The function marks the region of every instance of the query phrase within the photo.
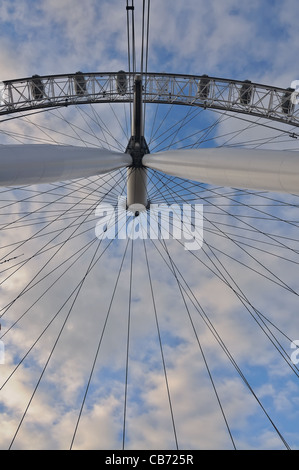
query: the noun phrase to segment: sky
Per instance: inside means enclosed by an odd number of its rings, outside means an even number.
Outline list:
[[[117,172],[110,177],[11,190],[1,187],[1,338],[5,348],[5,363],[0,365],[0,449],[121,449],[124,441],[126,449],[270,449],[299,448],[298,423],[298,372],[291,361],[291,342],[299,339],[298,303],[298,200],[296,196],[263,193],[259,195],[226,188],[199,186],[153,174],[150,185],[153,202],[174,201],[183,187],[184,201],[203,203],[204,219],[204,245],[198,252],[188,252],[175,240],[166,240],[167,244],[128,240],[100,241],[95,237],[95,208],[105,193],[115,202],[123,187],[124,173]],[[297,63],[299,36],[297,22],[299,5],[293,0],[237,0],[151,0],[148,71],[209,76],[251,81],[286,88],[299,78]],[[38,2],[26,0],[2,0],[0,4],[0,80],[77,72],[108,72],[128,69],[126,1],[122,0],[45,0]],[[99,145],[95,129],[108,144],[115,142],[99,122],[103,120],[119,143],[126,145],[127,110],[101,103],[96,108],[68,109],[2,122],[0,144],[46,142],[80,144],[79,136],[86,145]],[[165,110],[147,107],[147,137],[151,148],[162,149],[165,140],[187,136],[192,143],[193,134],[218,119],[218,114],[200,112],[173,135],[166,129],[181,121],[186,109]],[[263,139],[264,147],[297,150],[298,144],[285,133],[261,126],[250,127],[241,120],[224,118],[213,128],[205,145],[227,145],[232,132],[236,144]],[[136,0],[136,45],[140,44],[142,1]]]

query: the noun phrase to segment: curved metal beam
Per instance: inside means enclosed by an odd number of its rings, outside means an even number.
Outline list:
[[[244,81],[211,77],[204,75],[187,75],[148,73],[142,75],[143,89],[143,102],[148,103],[153,103],[194,106],[245,114],[277,121],[299,127],[299,110],[296,104],[296,97],[292,90]],[[0,87],[0,115],[40,109],[91,103],[117,102],[133,102],[135,74],[121,71],[105,73],[81,73],[62,75],[35,76],[21,79],[4,81]]]

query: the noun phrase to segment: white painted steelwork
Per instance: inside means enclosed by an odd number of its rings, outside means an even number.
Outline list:
[[[143,164],[147,167],[175,176],[204,183],[228,187],[290,193],[299,193],[299,152],[285,151],[226,148],[216,148],[197,149],[183,150],[173,150],[143,156]]]

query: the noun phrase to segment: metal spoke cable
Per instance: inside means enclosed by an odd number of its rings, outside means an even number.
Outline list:
[[[179,149],[192,148],[196,148],[205,143],[211,140],[215,140],[215,137],[207,138],[217,127],[220,123],[220,122],[225,120],[226,113],[223,113],[221,116],[208,126],[197,130],[194,132],[184,135],[176,140],[172,140],[171,144],[163,147],[160,146],[164,141],[161,142],[159,146],[159,151],[169,150],[169,148],[173,148],[179,145]],[[181,130],[189,124],[198,116],[206,110],[203,109],[196,110],[195,115],[191,117],[188,121],[182,120]],[[196,141],[192,142],[195,136],[198,136]],[[182,145],[182,144],[187,141],[186,145]],[[191,140],[190,144],[187,142]]]
[[[126,131],[117,114],[111,104],[110,102],[109,105],[114,116],[120,128],[122,133],[126,140],[130,139],[129,138]],[[122,152],[123,151],[125,150],[125,146],[119,142],[119,148]]]
[[[156,136],[157,132],[161,129],[172,111],[175,105],[173,104],[169,106],[169,107],[166,111],[163,117],[163,118],[160,119],[159,124],[156,129],[154,133],[151,135],[151,139],[148,144],[151,148],[151,150],[152,152],[157,149],[158,145],[152,147],[152,142],[156,140]]]
[[[141,64],[140,68],[142,77],[145,72],[145,77],[147,77],[148,65],[149,38],[150,20],[150,0],[143,0],[142,26],[142,30],[141,53]],[[146,113],[146,103],[144,100],[143,109],[143,119],[144,127],[145,129]],[[147,90],[147,79],[144,85],[144,96],[146,96]],[[145,67],[144,64],[144,54],[145,56]],[[146,2],[147,4],[147,11],[146,8]],[[145,25],[146,22],[146,27]]]
[[[160,134],[156,135],[159,129],[157,129],[151,138],[151,144],[156,141],[156,143],[151,149],[152,151],[157,150],[161,151],[169,148],[179,143],[183,140],[174,140],[180,131],[189,124],[200,115],[203,111],[203,109],[195,109],[191,107],[188,112],[184,114],[183,118],[175,120],[175,123],[168,127],[166,130],[162,131],[162,128]],[[161,147],[162,144],[171,138],[172,137],[171,143],[164,147]],[[164,120],[160,122],[159,128],[161,128],[166,118],[167,120],[168,114]],[[201,133],[205,130],[200,129],[194,134]],[[169,113],[173,110],[174,106],[173,104],[172,108],[169,108]],[[183,138],[186,139],[192,137],[192,133],[191,135]],[[163,141],[161,139],[164,137]]]
[[[38,196],[52,195],[56,188],[52,185],[49,189],[40,192],[32,191],[28,188],[22,189],[24,188],[14,188],[15,192],[20,190],[25,191],[30,191],[31,195],[23,198],[11,201],[3,200],[4,203],[9,202],[0,208],[2,209],[7,208],[12,206],[16,204],[25,203],[32,203],[34,198]],[[40,208],[37,208],[36,211],[27,211],[25,215],[17,220],[21,220],[24,217],[28,216],[28,214],[31,214],[40,210]],[[49,202],[42,201],[41,203],[45,204],[44,207],[47,207],[51,205],[53,201]],[[58,197],[57,201],[62,199],[67,196],[64,194],[59,194],[59,199]],[[73,194],[77,191],[71,188],[71,191],[66,195],[68,196]],[[65,188],[68,186],[68,182],[60,185],[60,188]],[[5,227],[11,224],[7,224],[7,225],[1,228],[2,229],[7,228]],[[13,223],[15,222],[10,222]]]
[[[31,279],[18,295],[8,306],[4,307],[4,311],[0,316],[0,318],[4,316],[10,306],[22,295],[26,292],[28,291],[28,289],[33,282],[44,269],[47,264],[56,256],[68,240],[78,229],[78,227],[75,227],[73,231],[64,242],[64,244],[59,246],[58,248],[55,252],[50,258],[39,270]],[[41,248],[35,253],[35,256],[41,251],[45,249],[45,247],[51,244],[58,236],[58,234],[57,234]],[[60,230],[64,231],[66,227],[64,227]],[[54,222],[50,222],[47,226],[53,223]],[[89,215],[89,211],[87,215],[86,217],[90,216]],[[8,276],[11,277],[13,273],[12,273]],[[27,262],[25,261],[22,266]],[[96,189],[92,190],[96,192]],[[26,243],[25,241],[22,245]],[[72,227],[72,224],[69,226]]]
[[[69,258],[55,268],[50,274],[51,274],[56,270],[60,268],[65,263],[70,261],[73,257],[77,256],[75,260],[73,260],[69,266],[59,275],[57,277],[51,284],[47,286],[37,299],[23,312],[21,316],[10,325],[5,331],[1,337],[1,339],[7,335],[25,316],[49,291],[54,285],[58,283],[58,282],[87,252],[97,240],[93,239],[76,251],[76,252],[69,256]],[[14,373],[25,358],[32,349],[32,346],[23,358],[18,364],[15,368]],[[7,381],[5,381],[2,385],[0,389],[1,390]],[[53,322],[51,321],[48,327]],[[35,345],[38,343],[34,343],[34,347]],[[47,330],[45,328],[44,332]],[[13,375],[11,373],[10,377]]]
[[[8,377],[3,383],[0,388],[0,390],[6,385],[13,375],[24,361],[29,354],[36,346],[48,329],[56,319],[62,311],[69,301],[75,294],[80,287],[82,280],[82,278],[79,282],[71,292],[58,310],[42,331],[37,338],[30,347],[22,358],[15,367]],[[89,271],[90,273],[108,250],[113,242],[111,239],[110,241],[96,259],[90,267]],[[80,256],[75,260],[73,264],[89,249],[89,245]],[[52,286],[51,284],[43,294],[44,296]],[[23,315],[25,315],[35,303],[26,310]],[[97,241],[97,239],[93,239],[91,244]],[[3,336],[6,334],[4,332]],[[99,240],[102,242],[102,239]]]
[[[164,355],[161,335],[158,317],[155,298],[154,293],[151,274],[150,271],[149,261],[147,253],[145,241],[143,239],[143,243],[145,255],[147,270],[148,275],[152,301],[154,312],[157,331],[162,362],[164,374],[165,383],[167,392],[169,406],[170,410],[172,425],[174,436],[177,451],[179,448],[178,441],[175,422],[170,390],[168,379],[167,372],[166,364]]]
[[[23,241],[19,243],[17,247],[9,252],[9,254],[13,253],[15,250],[20,248],[20,247],[25,245],[28,241],[33,239],[35,238],[37,234],[41,233],[44,229],[46,227],[48,227],[54,223],[56,221],[61,221],[62,215],[65,215],[68,211],[70,209],[66,209],[53,220],[47,223],[46,226],[41,228],[33,235],[32,235]],[[52,243],[59,235],[59,234],[64,232],[66,228],[64,225],[57,234],[41,248],[35,253],[35,255],[39,253],[40,251],[46,249],[44,248]],[[35,275],[33,279],[31,279],[30,283],[34,280],[41,271],[44,268],[40,268],[42,269]],[[74,206],[79,203],[77,201],[74,205]],[[70,227],[72,226],[72,222],[69,226]],[[26,260],[23,264],[23,265],[26,264]],[[79,228],[77,227],[74,229],[76,230]],[[90,216],[88,214],[86,217]],[[9,277],[13,274],[15,273],[12,273]],[[1,284],[4,282],[2,280]]]
[[[218,250],[218,251],[227,256],[231,256],[219,248],[218,247],[214,247],[214,249]],[[227,238],[227,232],[222,232],[221,230],[223,238],[224,237]],[[206,245],[210,247],[211,249],[212,245],[206,241]],[[216,231],[220,231],[218,226],[215,225],[215,227]],[[244,264],[247,268],[251,269],[250,267]],[[211,222],[208,218],[207,222],[211,223]],[[276,282],[271,279],[269,279],[273,282]],[[231,258],[235,260],[234,256],[233,258],[232,256]],[[245,298],[247,302],[248,302],[248,299]],[[205,253],[204,247],[203,250]],[[231,278],[232,280],[233,282],[233,278]]]
[[[100,139],[99,134],[94,131],[96,130],[92,127],[91,122],[92,124],[92,119],[90,115],[82,109],[84,107],[76,105],[76,108],[80,115],[90,132],[89,132],[95,139],[100,147],[103,147],[104,142],[106,146],[110,148],[108,145],[107,140]],[[103,133],[102,129],[101,128],[97,121],[97,123],[96,127],[101,129],[102,133]],[[93,105],[89,103],[89,107],[93,109]],[[86,132],[86,130],[83,131]]]
[[[10,204],[3,205],[1,209],[9,207],[14,204],[19,204],[24,202],[28,203],[28,202],[32,203],[43,204],[43,206],[30,211],[26,211],[21,217],[3,225],[0,230],[4,230],[12,225],[20,222],[34,214],[38,214],[45,208],[47,208],[53,204],[60,204],[65,206],[70,205],[67,211],[68,214],[75,210],[79,210],[78,208],[74,209],[74,201],[76,198],[82,207],[85,203],[90,207],[90,196],[101,194],[102,190],[101,185],[97,185],[94,191],[85,191],[85,189],[90,188],[90,183],[86,178],[82,178],[82,181],[86,183],[78,188],[79,187],[72,188],[72,185],[68,183],[59,186],[60,189],[65,188],[70,186],[71,190],[67,193],[62,194],[60,193],[54,193],[55,187],[53,187],[48,190],[34,194],[26,198],[19,199]],[[123,181],[123,175],[122,170],[118,170],[118,180],[115,179],[114,172],[110,175],[111,182],[114,179],[114,183],[110,183],[107,177],[104,184],[108,186],[109,194],[105,188],[104,189],[103,197],[115,192],[113,199],[114,202],[117,194],[115,187],[115,183],[117,184]],[[60,196],[56,199],[48,202],[34,200],[35,196],[55,195]],[[60,212],[61,216],[66,212],[63,208]],[[71,197],[72,198],[68,203],[64,199]],[[80,192],[84,192],[85,197],[80,196]],[[101,177],[97,178],[101,182],[103,181]],[[94,202],[99,200],[95,196]],[[62,216],[58,219],[62,221]],[[18,210],[17,214],[21,213]]]
[[[238,235],[234,233],[226,232],[230,238],[235,240],[239,243],[246,246],[250,247],[252,249],[283,260],[295,264],[299,264],[299,261],[281,255],[273,251],[270,251],[249,243],[244,240],[248,240],[252,242],[257,241],[257,240],[252,237],[242,235]],[[213,234],[223,238],[226,238],[224,234],[219,232],[218,228],[209,228],[205,227],[205,231]],[[270,245],[269,242],[258,240],[259,245],[260,244]],[[225,224],[225,226],[233,228],[235,226],[232,224]],[[279,247],[279,245],[271,243],[271,245],[275,247]],[[217,222],[217,226],[221,226],[221,223]],[[210,219],[206,219],[208,222],[212,219],[208,218]],[[296,250],[292,250],[293,252]],[[286,248],[288,250],[290,249]]]
[[[260,316],[258,311],[251,303],[245,295],[240,289],[235,280],[229,273],[227,269],[216,255],[211,245],[206,240],[206,244],[209,248],[213,255],[224,270],[226,274],[230,280],[228,284],[230,286],[231,281],[237,288],[237,289],[241,294],[242,298],[235,292],[243,304],[246,309],[250,313],[271,342],[278,351],[286,361],[287,363],[295,373],[297,376],[297,367],[290,363],[289,355],[282,346],[278,340],[273,334]],[[253,315],[249,308],[245,305],[244,300],[253,310],[257,315],[258,319]],[[219,251],[223,254],[229,256],[229,255],[218,248],[214,247],[215,250]],[[227,236],[227,233],[224,233],[224,236]],[[234,256],[230,258],[235,259]],[[203,247],[203,253],[205,250]],[[217,227],[218,231],[220,229]],[[210,261],[212,259],[209,257]],[[248,268],[250,266],[245,266]]]
[[[203,308],[196,297],[176,265],[175,264],[175,268],[182,278],[184,283],[186,284],[191,295],[194,299],[193,306],[198,305],[197,311],[204,320],[209,329],[229,359],[231,363],[256,401],[274,429],[278,436],[281,440],[286,448],[290,451],[290,447],[289,445],[273,421],[260,400],[254,391],[252,387],[231,354],[215,328],[206,314]],[[172,271],[171,267],[164,258],[154,242],[152,242],[162,257],[162,258],[171,271]],[[164,250],[164,246],[161,244],[163,247]],[[183,291],[184,289],[182,285]]]
[[[133,267],[134,243],[133,237],[131,243],[130,271],[129,280],[129,285],[128,308],[127,330],[126,349],[126,353],[125,374],[125,378],[124,401],[123,420],[122,443],[122,450],[126,449],[125,448],[126,434],[126,426],[127,404],[128,385],[129,365],[129,354],[130,344],[131,316],[132,294],[132,289]],[[132,227],[132,233],[134,230],[134,226],[135,218]]]
[[[123,266],[127,251],[129,243],[129,239],[128,238],[126,245],[121,261],[114,287],[105,319],[103,327],[101,332],[100,337],[97,348],[91,368],[83,398],[80,409],[74,432],[72,438],[70,447],[70,451],[73,447],[81,417],[82,417],[83,410],[86,400],[91,382],[99,354],[102,342],[108,321],[110,315],[111,309],[117,289],[120,276]]]
[[[89,273],[101,243],[99,242],[97,247],[92,257],[88,267],[81,281],[71,305],[67,314],[60,329],[50,353],[44,366],[31,396],[13,437],[9,447],[9,451],[11,449],[14,443],[20,429],[28,411],[30,407],[34,397],[40,384],[58,343],[71,314],[76,301],[80,293],[84,283]]]
[[[75,200],[81,201],[83,206],[87,201],[82,201],[82,197],[79,192],[83,192],[86,195],[90,194],[90,191],[85,191],[86,188],[90,188],[91,182],[87,178],[83,178],[80,180],[86,184],[77,187],[78,183],[76,184],[68,182],[62,183],[58,185],[50,184],[51,187],[43,191],[39,190],[38,191],[31,189],[33,187],[28,187],[14,188],[14,193],[17,195],[15,200],[2,199],[3,204],[0,210],[6,209],[15,205],[17,206],[22,203],[38,204],[43,205],[32,210],[22,211],[17,210],[16,214],[22,214],[22,216],[8,223],[2,225],[1,230],[6,228],[13,224],[42,211],[53,204],[66,206],[73,205]],[[20,191],[28,192],[32,195],[24,197],[18,197],[18,192]],[[48,201],[44,196],[50,196],[52,200]],[[58,188],[62,192],[55,192]],[[55,199],[51,196],[59,196]],[[38,197],[44,198],[39,201]],[[111,184],[111,189],[115,186]],[[75,210],[70,207],[70,211]],[[9,210],[12,214],[13,209]],[[69,197],[71,201],[67,201]],[[109,185],[108,180],[106,185]],[[68,189],[68,192],[64,191]]]
[[[213,378],[212,373],[206,358],[201,342],[200,342],[198,333],[196,329],[189,309],[178,278],[174,265],[173,260],[170,254],[166,244],[165,240],[163,240],[164,247],[170,262],[170,266],[178,286],[180,294],[184,304],[185,310],[187,313],[201,354],[203,360],[214,392],[224,421],[229,435],[234,449],[236,449],[236,447],[228,421],[216,387],[215,382]]]
[[[290,448],[287,442],[282,435],[273,421],[264,407],[260,401],[250,385],[240,369],[238,367],[237,369],[244,382],[247,386],[259,404],[264,413],[267,417],[269,421],[272,425],[278,435],[284,444],[287,449],[291,449]],[[164,249],[164,244],[162,244],[163,246]],[[172,270],[170,266],[171,272]]]
[[[242,249],[243,252],[247,254],[249,258],[251,258],[260,266],[264,269],[270,274],[274,277],[276,278],[276,282],[280,285],[284,286],[287,290],[289,290],[298,296],[297,292],[288,285],[277,275],[276,275],[260,261],[239,244],[236,240],[230,240],[237,246]],[[255,229],[260,234],[264,235],[264,232],[259,229],[258,228],[253,226],[235,214],[230,213],[222,207],[220,207],[210,201],[209,200],[209,204],[210,204],[221,211],[226,215],[232,217],[239,222],[243,223],[245,225]],[[222,232],[227,239],[231,239],[228,236],[228,235],[223,232]],[[269,235],[266,235],[271,239],[273,238]],[[215,190],[211,189],[209,190],[212,192]],[[166,175],[166,179],[168,178]],[[202,198],[205,200],[207,199]],[[282,242],[281,243],[285,246]]]
[[[127,27],[128,49],[128,57],[129,73],[134,72],[132,73],[136,73],[136,60],[135,37],[135,29],[134,0],[127,0],[126,4],[127,18]],[[131,67],[132,64],[132,69]]]
[[[202,357],[214,392],[219,406],[233,446],[235,450],[236,448],[234,441],[219,395],[209,366],[204,352],[196,329],[189,309],[183,292],[182,287],[177,275],[173,260],[167,247],[165,240],[162,241],[161,244],[167,256],[169,261],[168,265],[177,283],[181,298],[184,304],[185,311],[186,311]],[[162,357],[164,370],[168,393],[174,432],[177,448],[178,450],[178,444],[177,440],[172,407],[169,388],[167,378],[165,363],[163,353],[161,338],[158,322],[156,309],[150,272],[149,267],[149,263],[144,240],[143,239],[144,248],[146,256],[146,261],[148,272],[154,308],[158,331]]]
[[[54,233],[61,232],[61,228],[53,228],[52,230],[45,232],[39,231],[37,235],[33,234],[31,240],[50,235]],[[68,213],[75,211],[76,214],[83,215],[89,210],[91,215],[94,207],[90,208],[90,203],[88,203],[88,208],[82,207],[82,209],[69,209]],[[25,239],[3,245],[1,249],[9,248],[7,247],[18,245],[18,247],[20,243],[25,243],[29,240],[27,236]],[[104,200],[104,198],[106,202],[106,197],[112,192],[110,188],[108,193],[101,195],[100,199],[96,198],[95,202],[98,203]],[[124,194],[125,187],[125,183],[123,183],[123,188],[120,188],[118,195]],[[64,214],[65,209],[60,209],[52,212],[58,214]],[[86,221],[82,222],[81,225],[91,222],[87,218]],[[63,220],[68,219],[68,217],[61,217],[59,221]],[[6,227],[6,229],[14,229],[14,226],[10,227]],[[123,176],[121,175],[119,181],[123,181]],[[115,197],[110,201],[115,203]],[[73,223],[72,226],[76,226],[76,223]],[[28,215],[28,212],[25,212],[25,215]],[[31,256],[36,256],[39,254],[35,254]],[[87,229],[81,233],[85,233]],[[5,231],[5,228],[0,229]],[[69,237],[73,239],[73,236]],[[84,205],[80,203],[80,205]],[[54,247],[52,246],[50,249]]]
[[[70,446],[70,450],[73,448],[74,442],[78,429],[79,424],[82,416],[83,410],[86,400],[91,383],[95,368],[98,358],[102,342],[108,321],[118,285],[120,276],[122,271],[124,262],[126,255],[129,243],[129,239],[128,238],[125,248],[121,261],[120,266],[118,270],[116,279],[112,294],[103,326],[99,338],[99,340],[94,358],[91,368],[87,383],[84,394],[79,413],[75,427]]]
[[[134,0],[126,0],[127,23],[127,38],[128,60],[128,70],[130,75],[132,71],[134,75],[136,72],[136,63],[135,40],[135,28],[134,24],[135,20],[134,11]],[[132,122],[132,118],[133,114],[132,109],[132,102],[130,102],[130,122]]]
[[[41,269],[34,278],[34,280],[37,276],[44,268],[54,257],[67,242],[74,238],[75,234],[80,227],[86,222],[87,217],[90,217],[88,212],[84,220],[77,224],[77,227],[75,224],[71,224],[71,227],[75,229],[73,231],[64,241],[52,246],[53,240],[61,233],[61,229],[58,231],[59,233],[35,253],[26,260],[22,262],[21,266],[1,282],[3,283],[10,277],[19,269],[23,267],[24,264],[31,259],[47,251],[45,247],[46,247],[51,243],[49,250],[53,249],[57,246],[59,247],[54,254]],[[36,282],[32,284],[32,280],[23,290],[19,296],[31,289],[39,282],[45,278],[43,278]],[[7,306],[3,307],[3,309],[8,308],[11,304],[10,302]],[[92,210],[93,211],[97,204],[96,204]],[[62,230],[63,231],[65,230],[65,226]]]
[[[262,127],[266,129],[270,129],[282,133],[290,135],[290,130],[285,130],[281,128],[276,127],[263,117],[259,117],[257,126]],[[226,111],[227,115],[240,121],[241,121],[247,122],[251,124],[254,122],[250,119],[240,116],[236,116],[232,114],[231,115],[229,111]],[[214,113],[221,114],[222,114],[222,112],[216,109],[209,108],[210,111]],[[299,137],[299,134],[295,134],[295,132],[293,132],[295,138]],[[262,118],[263,119],[267,122],[261,122]],[[294,128],[295,129],[298,133],[298,128]],[[240,130],[235,131],[238,133],[239,131]],[[255,124],[257,122],[255,121],[254,121]]]
[[[122,148],[121,144],[111,131],[107,125],[102,118],[94,105],[90,104],[90,107],[92,111],[93,117],[89,115],[89,117],[94,124],[96,125],[96,129],[100,129],[101,133],[102,133],[103,139],[99,139],[99,138],[98,134],[96,134],[101,143],[102,142],[105,143],[104,147],[106,147],[110,149],[118,150]],[[109,142],[108,138],[109,136],[110,140]],[[111,143],[114,142],[113,144]]]

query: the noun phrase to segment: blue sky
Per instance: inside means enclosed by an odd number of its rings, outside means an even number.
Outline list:
[[[121,448],[130,271],[130,245],[118,280],[117,276],[126,241],[114,242],[84,282],[72,310],[73,295],[67,299],[78,285],[92,258],[96,245],[92,244],[82,256],[84,246],[94,240],[95,210],[85,226],[89,231],[71,239],[53,258],[48,257],[75,228],[71,226],[56,238],[45,229],[41,237],[30,239],[53,215],[42,212],[42,220],[30,216],[28,225],[16,223],[13,230],[2,231],[1,244],[5,257],[13,244],[21,243],[17,253],[31,260],[0,285],[2,311],[35,276],[49,275],[14,303],[1,320],[3,333],[26,311],[31,310],[4,336],[7,364],[0,367],[1,384],[14,369],[14,364],[30,350],[28,357],[0,392],[0,448],[6,449],[11,441],[65,319],[69,318],[14,443],[17,449],[69,448],[101,332],[105,328],[97,363],[76,435],[75,448]],[[298,299],[283,283],[297,291],[298,209],[285,204],[298,204],[296,198],[278,195],[256,197],[228,189],[203,187],[205,244],[196,258],[176,243],[169,243],[169,251],[197,301],[213,324],[273,420],[293,449],[298,447],[298,380],[257,324],[263,321],[291,354],[290,341],[299,338]],[[253,81],[287,88],[298,76],[298,2],[291,0],[274,1],[200,0],[151,0],[148,71],[187,74],[207,74],[211,76]],[[269,421],[202,319],[189,296],[182,297],[175,277],[170,275],[166,252],[149,243],[147,247],[158,318],[179,444],[184,449],[233,448],[190,321],[189,311],[197,331],[237,446],[241,449],[280,449],[284,447]],[[0,5],[0,80],[6,80],[34,75],[73,73],[77,71],[104,72],[127,69],[126,1],[67,0],[19,1],[3,0]],[[126,448],[174,448],[175,443],[157,328],[143,244],[135,244],[131,325]],[[53,205],[54,217],[72,203],[78,211],[96,205],[100,189],[93,183],[61,187],[31,189],[1,194],[3,223],[10,221],[8,217],[32,211],[63,195],[62,204]],[[32,117],[33,126],[22,118],[2,128],[1,143],[48,137],[51,127],[62,133],[52,135],[60,140],[77,131],[68,121],[85,128],[86,142],[92,140],[78,110],[68,109],[62,114]],[[228,137],[220,137],[245,125],[234,119],[221,121],[206,145],[222,144]],[[99,114],[125,145],[124,137],[108,105],[102,105]],[[188,125],[190,134],[219,117],[211,113],[202,113]],[[258,127],[243,133],[239,141],[265,137],[265,129]],[[140,39],[142,2],[136,0],[136,39]],[[171,110],[168,123],[178,121],[185,110]],[[48,241],[52,251],[31,258]],[[148,108],[148,137],[156,110]],[[3,281],[12,268],[6,262],[0,275]],[[299,146],[292,140],[278,144],[279,148]],[[53,223],[53,231],[70,222],[66,221]],[[117,282],[115,297],[110,309],[111,294]],[[236,281],[233,287],[225,282],[231,277]],[[124,110],[119,110],[119,119],[125,119]],[[48,328],[35,345],[36,340],[49,323]],[[273,216],[263,219],[263,210]],[[277,325],[287,336],[283,336],[273,325]],[[59,279],[67,265],[72,267]],[[159,115],[162,120],[166,112],[162,109]]]
[[[150,40],[149,71],[155,71],[164,65],[168,72],[205,74],[242,79],[250,77],[254,80],[261,81],[271,75],[271,82],[285,87],[296,75],[296,61],[297,35],[295,18],[298,7],[295,1],[272,2],[268,1],[253,1],[249,3],[232,1],[223,2],[215,1],[205,4],[189,0],[184,3],[166,0],[157,8],[154,0],[152,4]],[[1,39],[2,43],[1,54],[5,73],[11,73],[17,77],[30,75],[33,69],[40,74],[53,74],[58,67],[60,73],[66,73],[80,69],[91,71],[113,70],[127,65],[126,20],[126,12],[121,3],[101,1],[77,2],[48,0],[37,4],[33,2],[2,1],[1,6]],[[140,34],[140,22],[135,33]],[[136,18],[141,15],[136,9]],[[280,76],[284,80],[279,83]]]

